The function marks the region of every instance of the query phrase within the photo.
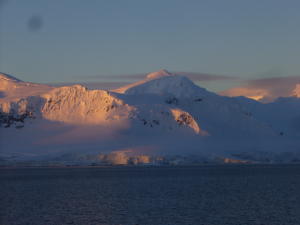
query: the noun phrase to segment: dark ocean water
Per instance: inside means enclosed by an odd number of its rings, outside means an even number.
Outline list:
[[[0,225],[53,225],[68,224],[91,225],[145,225],[183,225],[187,224],[196,225],[296,225],[300,225],[300,165],[283,165],[265,166],[261,165],[249,166],[225,166],[178,167],[150,168],[138,167],[126,168],[80,168],[0,169]]]

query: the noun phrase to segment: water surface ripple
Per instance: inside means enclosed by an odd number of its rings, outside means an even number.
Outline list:
[[[0,169],[0,190],[0,225],[58,225],[63,224],[86,225],[186,225],[300,225],[300,165],[277,165],[269,166],[259,165],[251,166],[226,165],[218,166],[146,168],[142,167],[106,168],[52,168]]]

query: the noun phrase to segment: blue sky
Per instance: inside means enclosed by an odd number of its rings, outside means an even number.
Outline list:
[[[120,81],[125,80],[122,75],[146,73],[164,68],[169,70],[230,76],[234,76],[246,79],[293,76],[298,76],[300,72],[300,12],[300,1],[295,0],[180,0],[90,0],[3,0],[0,11],[0,71],[14,75],[23,80],[37,82],[47,82],[110,81],[110,76],[116,75]],[[207,84],[212,89],[220,90],[232,85],[228,80]]]

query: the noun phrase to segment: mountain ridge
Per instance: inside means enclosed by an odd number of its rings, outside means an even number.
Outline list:
[[[210,156],[215,155],[226,157],[231,154],[242,155],[246,152],[252,152],[256,155],[260,152],[281,152],[287,150],[293,152],[297,152],[299,148],[300,126],[300,101],[296,98],[287,98],[273,103],[265,104],[245,98],[220,96],[196,85],[186,77],[172,74],[164,69],[150,74],[143,80],[116,90],[107,91],[103,90],[90,90],[81,85],[55,87],[18,81],[14,89],[3,91],[5,95],[0,98],[0,129],[3,140],[1,144],[7,156],[17,151],[20,157],[23,153],[37,155],[72,152],[113,152],[122,149],[136,149],[129,154],[141,154],[145,151],[149,154],[193,154]],[[12,139],[17,139],[21,143],[14,143]]]

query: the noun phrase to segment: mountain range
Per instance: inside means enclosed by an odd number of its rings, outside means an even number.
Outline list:
[[[41,84],[25,82],[6,74],[0,74],[0,162],[6,164],[20,162],[48,162],[105,163],[126,164],[130,162],[139,163],[154,163],[239,162],[299,162],[300,155],[300,84],[297,85],[291,97],[279,98],[269,103],[263,103],[242,96],[238,97],[229,97],[216,94],[198,86],[185,76],[175,75],[165,70],[162,70],[149,74],[141,81],[113,90],[90,90],[81,85],[57,87]]]

